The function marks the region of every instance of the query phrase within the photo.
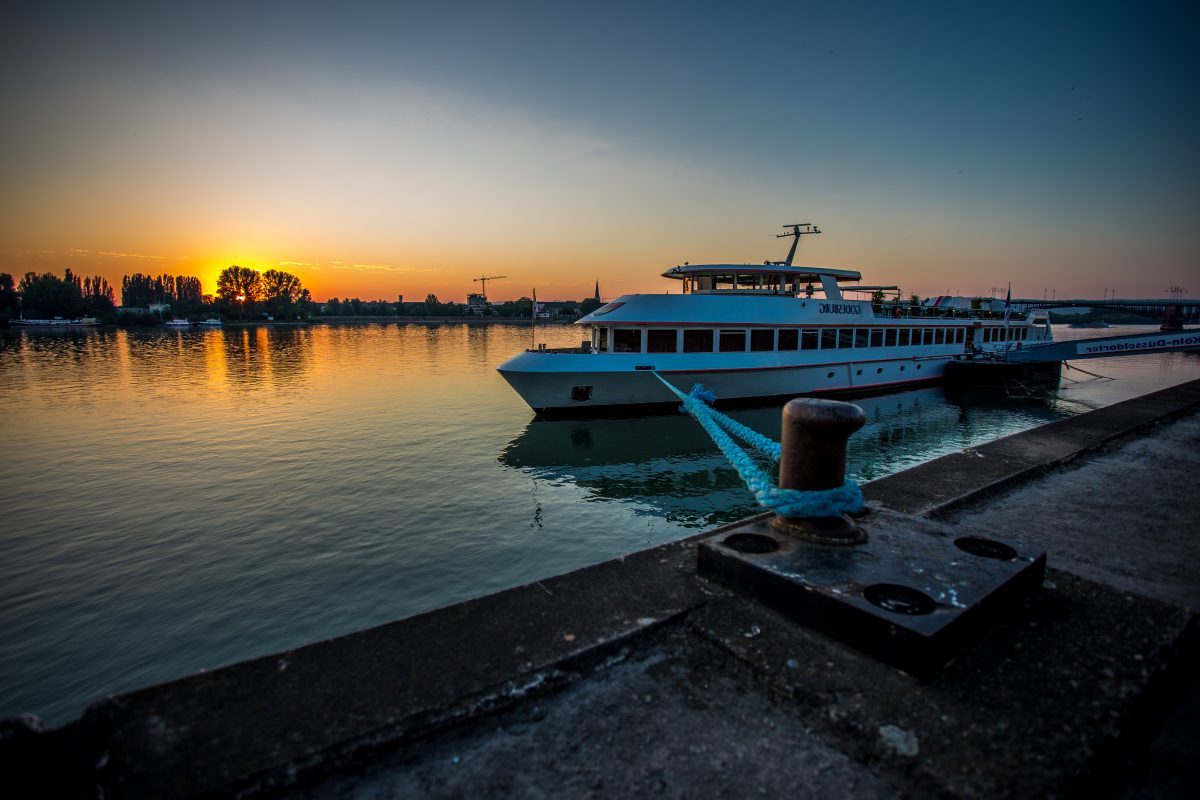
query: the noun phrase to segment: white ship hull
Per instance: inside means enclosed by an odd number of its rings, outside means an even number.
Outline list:
[[[900,386],[940,380],[953,353],[946,352],[872,357],[866,352],[861,359],[846,362],[790,363],[749,353],[730,354],[744,358],[725,358],[722,365],[710,362],[701,369],[688,354],[567,354],[530,351],[516,356],[498,370],[514,389],[536,412],[585,413],[629,407],[677,404],[679,400],[653,375],[654,371],[686,394],[698,382],[714,393],[720,401],[743,401],[756,398],[850,392],[881,391]],[[934,351],[948,348],[926,348]]]

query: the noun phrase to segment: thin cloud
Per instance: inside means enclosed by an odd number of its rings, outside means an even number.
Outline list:
[[[332,261],[333,268],[343,270],[366,271],[409,272],[437,272],[441,270],[434,268],[419,268],[407,266],[400,266],[381,264],[369,264],[353,263],[349,264],[339,261]]]
[[[360,264],[356,263],[352,265],[355,270],[377,271],[408,272],[419,271],[411,267],[400,267],[388,265]]]
[[[70,248],[68,252],[74,254],[92,254],[109,257],[122,258],[130,258],[163,261],[166,257],[159,256],[107,251],[93,251],[85,249]]]

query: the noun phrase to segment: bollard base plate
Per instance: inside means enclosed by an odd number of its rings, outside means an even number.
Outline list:
[[[786,614],[799,622],[913,674],[926,675],[939,669],[995,618],[1012,610],[1025,596],[1040,586],[1045,572],[1045,554],[1004,543],[992,535],[880,509],[857,522],[869,534],[866,543],[856,546],[818,544],[779,532],[766,515],[720,529],[699,543],[698,572]]]

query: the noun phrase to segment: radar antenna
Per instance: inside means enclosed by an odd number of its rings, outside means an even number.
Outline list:
[[[799,224],[792,224],[781,226],[786,229],[791,228],[789,232],[776,235],[777,238],[793,237],[793,241],[785,261],[769,262],[770,264],[780,266],[792,266],[797,246],[801,236],[821,233],[819,227],[811,223],[803,223]]]

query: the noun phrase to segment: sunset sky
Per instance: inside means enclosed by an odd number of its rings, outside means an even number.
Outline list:
[[[537,292],[544,300],[589,297],[598,278],[604,296],[679,288],[657,275],[672,264],[782,259],[788,242],[771,238],[785,223],[816,222],[825,233],[804,240],[797,262],[860,269],[868,282],[899,283],[907,292],[985,294],[1012,281],[1014,296],[1099,296],[1106,287],[1123,296],[1162,296],[1177,283],[1200,295],[1200,4],[1179,3],[560,3],[542,3],[32,3],[6,13],[0,37],[0,270],[100,273],[116,284],[130,272],[197,275],[211,293],[218,271],[229,264],[294,271],[316,296],[463,300],[479,275],[508,275],[488,287],[493,301]]]

